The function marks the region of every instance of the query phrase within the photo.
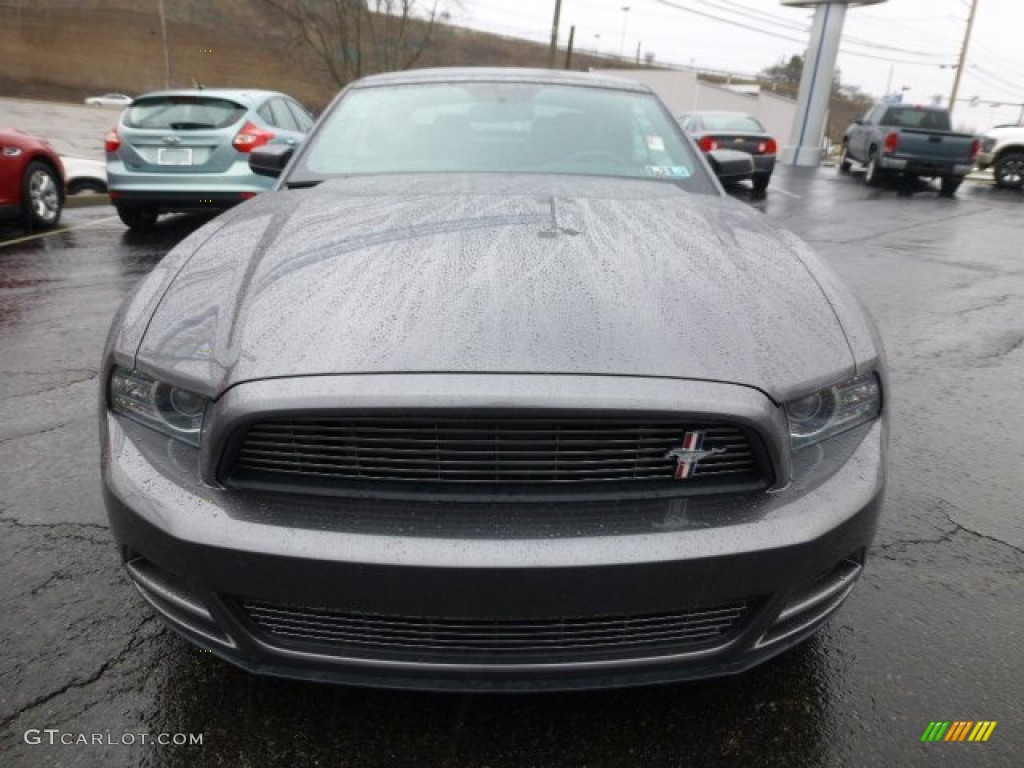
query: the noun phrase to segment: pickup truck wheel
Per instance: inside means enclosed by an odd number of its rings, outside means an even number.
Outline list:
[[[848,175],[851,170],[852,164],[849,158],[847,142],[843,142],[841,149],[838,164],[837,166],[839,174],[844,175]]]
[[[950,198],[954,197],[956,192],[962,183],[963,181],[963,177],[943,177],[941,180],[940,196],[943,197]]]
[[[865,181],[868,186],[877,187],[881,182],[882,172],[879,166],[879,161],[877,151],[871,150],[866,167],[865,177]]]
[[[994,169],[995,182],[998,187],[1010,189],[1021,189],[1024,185],[1024,152],[1013,151],[1002,154],[996,161]]]

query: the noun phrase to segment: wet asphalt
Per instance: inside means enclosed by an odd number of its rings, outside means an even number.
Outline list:
[[[128,233],[108,206],[68,210],[62,232],[27,240],[13,227],[0,232],[0,766],[553,766],[1017,766],[1024,751],[1024,251],[1024,197],[980,183],[965,184],[955,200],[940,199],[932,187],[867,189],[860,180],[823,170],[779,172],[765,201],[735,196],[814,244],[861,297],[880,324],[891,362],[892,476],[879,533],[864,576],[843,609],[814,640],[762,667],[738,677],[698,683],[606,692],[501,696],[387,692],[255,678],[187,644],[157,622],[121,570],[100,499],[96,412],[100,348],[117,305],[168,250],[203,222],[197,217],[168,217],[151,236]],[[998,723],[987,743],[923,743],[920,735],[933,720],[992,720]],[[141,745],[142,734],[202,733],[202,746]],[[60,745],[83,734],[105,743]],[[39,745],[25,741],[29,730],[39,729]]]

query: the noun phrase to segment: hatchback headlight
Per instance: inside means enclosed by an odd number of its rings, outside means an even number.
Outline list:
[[[811,445],[874,419],[881,414],[881,385],[876,373],[850,379],[840,384],[820,390],[811,394],[788,402],[785,407],[789,423],[791,445],[794,450]]]
[[[111,410],[149,427],[194,446],[198,446],[204,411],[208,401],[205,397],[154,379],[137,371],[117,367],[112,372],[109,389],[109,401]]]

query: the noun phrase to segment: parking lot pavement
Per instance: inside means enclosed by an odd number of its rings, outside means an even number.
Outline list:
[[[86,765],[579,766],[1006,766],[1018,764],[1024,737],[1024,553],[1024,472],[1024,415],[1018,391],[1024,378],[1024,265],[1020,257],[1021,196],[969,183],[954,200],[939,199],[931,187],[871,189],[831,171],[781,170],[765,200],[749,203],[812,242],[862,297],[881,325],[891,364],[892,476],[881,527],[863,579],[841,612],[816,639],[771,663],[738,677],[692,684],[596,693],[501,696],[412,694],[294,683],[250,676],[187,644],[154,620],[121,571],[100,502],[96,417],[98,356],[112,314],[136,282],[200,220],[170,217],[151,236],[128,234],[107,206],[66,212],[67,232],[26,240],[12,230],[0,230],[0,543],[4,632],[0,658],[0,766]],[[986,744],[921,743],[922,732],[934,720],[995,720],[998,724]],[[202,734],[202,746],[141,745],[139,733]],[[42,729],[104,737],[104,744],[50,746]],[[25,743],[29,729],[40,729],[40,744]]]

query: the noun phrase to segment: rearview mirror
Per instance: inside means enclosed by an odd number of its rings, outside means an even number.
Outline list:
[[[706,154],[709,163],[714,173],[723,184],[733,184],[751,179],[754,172],[753,160],[750,154],[743,152],[731,150],[712,150]]]
[[[272,177],[279,177],[290,160],[294,152],[294,146],[279,144],[259,147],[250,151],[248,164],[251,170],[257,174]]]

